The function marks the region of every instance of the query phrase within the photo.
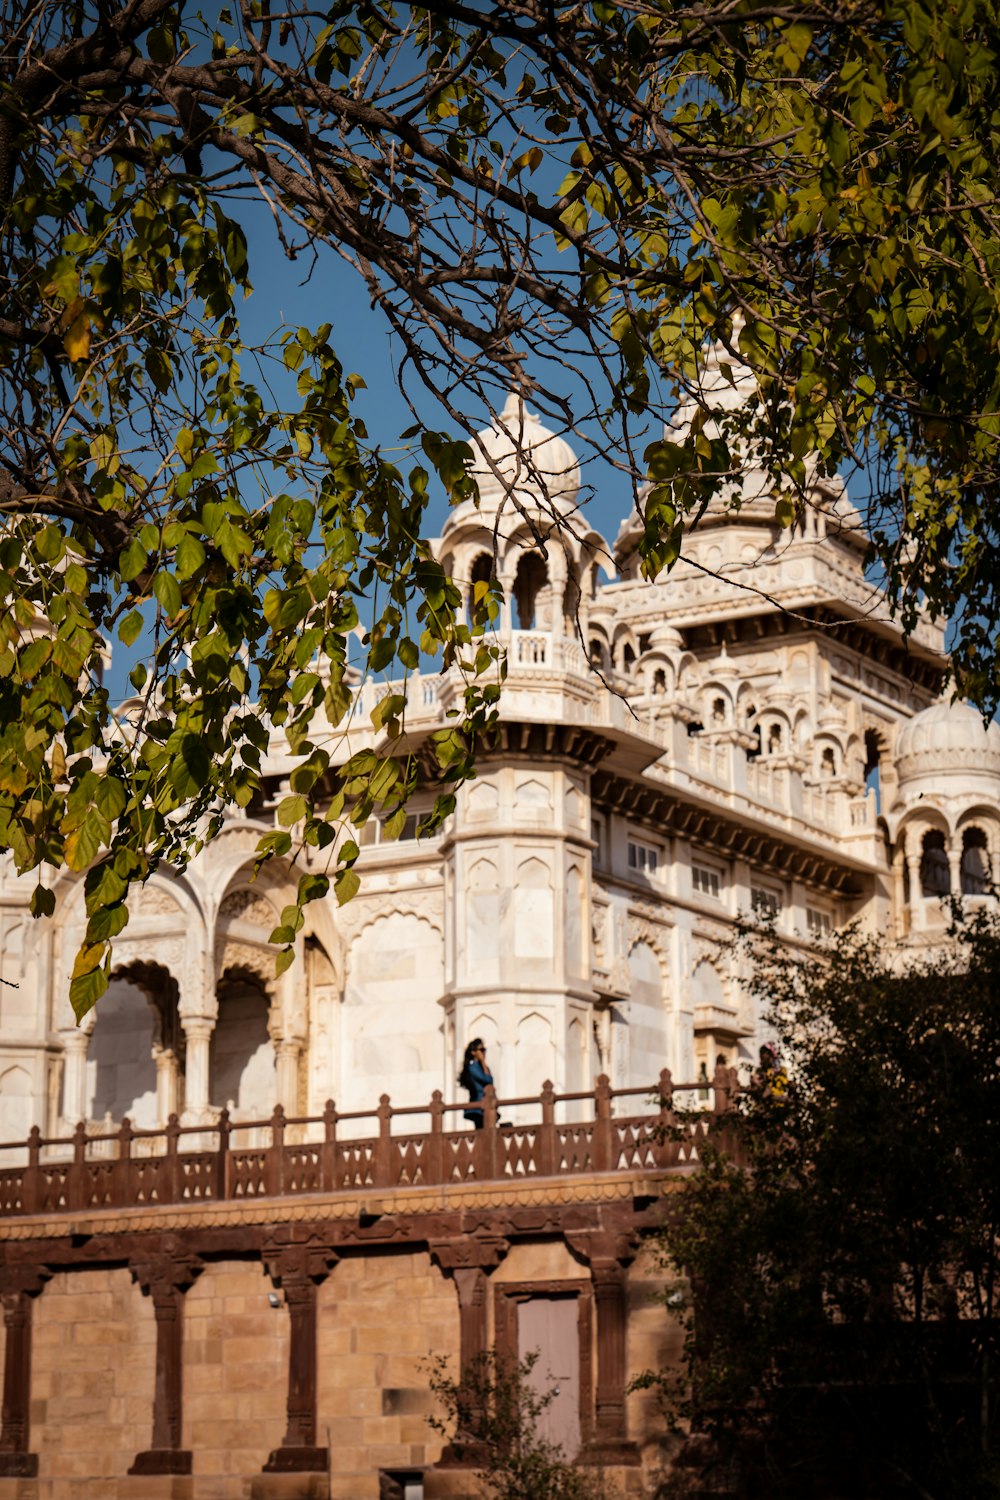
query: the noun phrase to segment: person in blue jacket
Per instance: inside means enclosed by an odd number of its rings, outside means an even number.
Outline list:
[[[472,1122],[476,1130],[483,1129],[484,1115],[482,1103],[486,1087],[493,1083],[493,1078],[486,1061],[486,1048],[481,1038],[474,1038],[466,1047],[462,1069],[458,1077],[459,1084],[469,1091],[469,1107],[464,1112],[464,1118]]]

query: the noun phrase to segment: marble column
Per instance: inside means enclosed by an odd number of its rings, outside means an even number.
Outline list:
[[[157,1121],[161,1127],[166,1124],[171,1114],[178,1113],[179,1099],[179,1065],[176,1053],[172,1047],[153,1046],[152,1053],[156,1071]]]
[[[921,876],[921,853],[908,852],[906,856],[906,865],[908,876],[909,890],[910,931],[916,931],[924,928],[924,912]]]
[[[277,1039],[274,1043],[276,1055],[276,1102],[280,1103],[288,1114],[294,1115],[298,1113],[299,1081],[300,1063],[304,1043],[297,1038]]]
[[[87,1118],[87,1102],[86,1071],[90,1034],[89,1030],[75,1029],[63,1033],[64,1056],[63,1107],[63,1117],[68,1124],[74,1126]]]
[[[206,1122],[209,1114],[210,1098],[210,1044],[215,1025],[214,1017],[182,1016],[181,1021],[186,1044],[185,1095],[185,1115],[197,1124]]]
[[[906,859],[905,846],[897,850],[892,866],[894,919],[895,930],[897,938],[902,939],[905,935],[906,928],[905,873],[905,863]]]

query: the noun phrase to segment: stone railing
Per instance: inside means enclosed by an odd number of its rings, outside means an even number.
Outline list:
[[[603,1074],[592,1093],[556,1094],[548,1082],[539,1097],[496,1101],[493,1089],[486,1091],[483,1128],[445,1129],[446,1115],[461,1115],[467,1104],[446,1104],[437,1090],[428,1106],[395,1108],[384,1094],[376,1111],[339,1114],[331,1101],[318,1117],[287,1118],[279,1104],[267,1122],[233,1123],[225,1110],[215,1125],[182,1126],[175,1115],[162,1131],[134,1130],[126,1118],[114,1133],[91,1135],[82,1122],[71,1137],[45,1139],[35,1126],[27,1142],[0,1145],[0,1161],[19,1153],[21,1164],[0,1168],[0,1217],[55,1214],[176,1204],[422,1187],[685,1168],[697,1164],[712,1114],[726,1109],[736,1076],[720,1069],[709,1092],[704,1082],[675,1086],[665,1069],[655,1086],[614,1091]],[[534,1123],[510,1125],[497,1116],[503,1109],[535,1104],[539,1117]],[[556,1121],[573,1104],[583,1118],[571,1124]],[[372,1135],[355,1138],[356,1121],[372,1120]],[[407,1128],[413,1116],[429,1116],[429,1128],[417,1131]],[[250,1146],[237,1144],[244,1131],[269,1143]],[[640,1113],[620,1113],[626,1100],[630,1109],[644,1099],[648,1108]],[[691,1104],[696,1113],[674,1112],[677,1106]],[[340,1137],[338,1126],[350,1125],[350,1138]]]

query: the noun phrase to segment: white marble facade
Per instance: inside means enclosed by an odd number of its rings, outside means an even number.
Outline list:
[[[236,1121],[265,1118],[279,1101],[288,1114],[372,1110],[385,1092],[395,1105],[424,1105],[436,1088],[451,1102],[464,1041],[484,1036],[502,1096],[588,1090],[602,1071],[620,1088],[649,1086],[664,1066],[683,1082],[755,1054],[761,1025],[722,945],[740,911],[771,908],[790,943],[812,944],[853,916],[905,943],[930,941],[942,924],[942,894],[985,901],[1000,860],[1000,728],[943,695],[943,627],[924,620],[906,643],[863,577],[864,535],[841,485],[818,484],[793,535],[775,527],[773,499],[750,468],[737,514],[709,509],[672,574],[651,585],[637,576],[638,518],[626,520],[612,549],[585,523],[573,450],[512,401],[481,439],[480,500],[450,514],[437,553],[468,590],[495,571],[507,597],[499,632],[509,652],[501,733],[441,834],[388,842],[370,827],[359,862],[362,892],[342,910],[332,900],[310,907],[295,966],[277,981],[267,939],[294,887],[297,872],[274,865],[252,881],[253,851],[291,767],[278,738],[267,764],[270,801],[232,821],[181,878],[161,871],[134,900],[109,992],[81,1029],[74,1026],[65,995],[81,927],[82,882],[63,877],[54,920],[33,923],[26,910],[32,884],[0,868],[0,1142],[22,1139],[34,1123],[49,1135],[85,1119],[93,1130],[128,1115],[136,1127],[155,1128],[176,1110],[187,1124],[208,1123],[227,1105]],[[413,675],[405,685],[412,739],[440,725],[461,687],[453,678]],[[330,731],[331,750],[342,755],[374,740],[367,716],[382,685],[363,684],[347,734]],[[435,794],[430,785],[417,798],[418,814]]]

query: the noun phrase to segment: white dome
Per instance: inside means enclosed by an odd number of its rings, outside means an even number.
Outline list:
[[[963,701],[937,703],[917,714],[902,727],[896,743],[895,756],[900,781],[935,774],[980,772],[1000,776],[1000,726],[994,721],[985,726],[980,712]]]
[[[510,393],[503,409],[490,425],[476,436],[472,444],[476,457],[469,472],[477,482],[481,501],[500,500],[511,489],[520,495],[551,501],[574,502],[581,486],[580,468],[576,455],[567,442],[544,426],[537,415],[528,411],[517,393]]]
[[[718,438],[727,427],[727,417],[748,407],[758,394],[757,378],[747,364],[718,341],[704,348],[696,382],[699,398],[687,393],[663,431],[665,441],[679,443],[687,439],[696,416],[703,422],[702,430],[709,439]],[[782,487],[760,463],[752,440],[729,433],[730,448],[737,471],[712,498],[699,523],[703,529],[721,523],[729,525],[775,526],[775,506]],[[867,549],[867,540],[859,513],[848,497],[841,478],[817,478],[814,458],[806,455],[806,492],[808,507],[828,513],[827,527],[843,539]],[[636,546],[643,530],[643,521],[635,511],[623,521],[614,546],[619,559]],[[731,346],[736,349],[744,321],[738,313],[733,319]],[[703,407],[716,414],[703,417]]]

